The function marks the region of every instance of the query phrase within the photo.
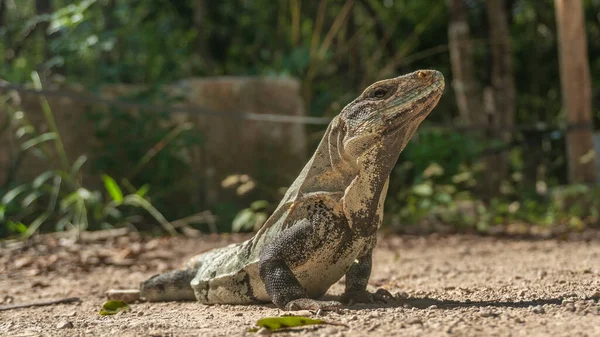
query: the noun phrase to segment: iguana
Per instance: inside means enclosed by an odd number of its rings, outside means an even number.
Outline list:
[[[376,233],[382,221],[384,202],[388,187],[390,174],[399,156],[419,125],[436,105],[444,89],[444,76],[436,70],[421,70],[406,75],[377,82],[368,87],[360,96],[346,106],[330,123],[316,151],[288,190],[274,212],[257,233],[247,241],[212,250],[193,257],[184,269],[153,276],[140,284],[140,295],[149,301],[197,300],[206,304],[246,304],[272,301],[276,306],[287,310],[315,309],[333,310],[343,306],[339,301],[317,301],[341,276],[346,276],[345,292],[341,298],[342,302],[361,302],[381,299],[390,293],[385,292],[371,293],[366,290],[371,271],[372,252],[376,242]]]

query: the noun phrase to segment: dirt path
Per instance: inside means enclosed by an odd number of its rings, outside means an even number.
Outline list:
[[[534,241],[460,236],[401,237],[393,236],[381,239],[374,255],[374,265],[370,288],[383,287],[398,295],[397,299],[387,305],[358,305],[325,316],[326,320],[344,323],[349,327],[337,326],[305,327],[277,334],[281,336],[587,336],[600,336],[600,240],[559,241],[555,240]],[[47,239],[36,245],[19,249],[7,248],[0,249],[0,305],[75,296],[82,298],[80,303],[0,311],[0,335],[13,336],[55,335],[60,336],[206,336],[257,335],[246,332],[259,318],[284,314],[272,306],[240,306],[218,305],[209,307],[194,303],[133,303],[130,311],[116,316],[99,316],[98,311],[104,300],[104,292],[110,288],[129,288],[157,272],[176,267],[197,252],[244,238],[208,236],[198,239],[182,238],[145,240],[128,236],[97,240],[84,244],[76,244],[67,239]],[[329,295],[339,295],[343,289],[343,281],[330,288]]]

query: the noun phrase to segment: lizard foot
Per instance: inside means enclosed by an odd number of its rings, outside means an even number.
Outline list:
[[[366,303],[383,302],[387,302],[393,298],[393,295],[388,291],[384,289],[378,289],[374,294],[366,290],[345,292],[341,297],[341,301],[347,305],[351,305],[355,303]]]
[[[331,311],[335,311],[342,308],[343,306],[340,302],[334,301],[320,301],[308,298],[301,298],[288,302],[285,306],[285,310],[289,311],[302,310],[316,310]]]

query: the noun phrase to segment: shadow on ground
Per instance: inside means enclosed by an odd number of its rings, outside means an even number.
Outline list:
[[[495,300],[475,301],[465,300],[467,301],[441,300],[427,297],[419,298],[400,298],[396,297],[388,302],[368,303],[354,304],[348,307],[349,310],[357,310],[379,308],[412,307],[422,309],[427,309],[434,305],[438,309],[452,309],[459,308],[482,307],[517,308],[526,308],[531,306],[556,305],[561,305],[564,299],[560,298],[539,299],[519,301],[499,301]],[[593,300],[598,302],[600,299],[595,297],[589,297],[584,300]],[[331,299],[340,300],[335,298]]]

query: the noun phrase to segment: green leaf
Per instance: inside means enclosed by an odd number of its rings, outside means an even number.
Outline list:
[[[33,127],[30,125],[26,125],[17,129],[16,134],[17,138],[20,138],[27,134],[33,133],[35,131]]]
[[[142,186],[134,193],[137,195],[143,198],[146,195],[150,188],[150,185],[148,184],[146,184]]]
[[[49,203],[48,206],[48,210],[51,211],[56,207],[56,205],[59,195],[62,179],[60,175],[56,175],[53,181],[53,185]]]
[[[107,175],[103,175],[102,177],[104,182],[105,187],[108,192],[113,200],[114,201],[119,204],[121,204],[122,203],[124,199],[122,191],[114,179]]]
[[[80,170],[87,160],[87,156],[83,155],[81,155],[73,164],[71,170],[71,175],[75,176]]]
[[[76,191],[78,195],[78,197],[82,200],[88,200],[93,197],[93,193],[88,190],[88,189],[81,187]]]
[[[276,330],[284,328],[295,327],[310,325],[320,324],[339,325],[345,326],[344,324],[328,322],[323,320],[299,316],[283,316],[279,317],[266,317],[258,320],[257,323],[258,326],[266,328],[270,330]]]
[[[124,312],[130,310],[130,309],[129,305],[125,302],[120,300],[110,300],[106,302],[105,302],[102,308],[99,313],[101,315],[112,315],[116,314],[120,312]]]
[[[432,163],[424,170],[423,175],[425,178],[429,178],[435,176],[440,176],[444,174],[444,170],[439,164],[434,162],[435,163]]]
[[[264,209],[269,206],[269,202],[265,200],[257,200],[252,203],[250,207],[252,210],[257,211]]]
[[[5,217],[6,209],[6,205],[2,204],[0,206],[0,221],[3,221]]]
[[[56,173],[53,171],[46,171],[39,175],[33,180],[32,185],[33,189],[39,189],[46,181],[55,176]]]
[[[472,178],[472,173],[467,171],[468,172],[463,172],[455,175],[452,177],[452,181],[456,184],[462,183],[467,181]]]
[[[31,237],[39,228],[49,217],[52,214],[49,212],[44,212],[33,221],[29,226],[23,236],[24,239]]]
[[[449,194],[445,192],[438,192],[437,194],[436,192],[435,198],[437,201],[443,204],[450,204],[452,201],[452,196]]]
[[[243,230],[248,230],[253,228],[255,222],[254,219],[254,213],[249,207],[240,211],[235,217],[232,222],[232,232],[240,232]]]
[[[48,141],[55,140],[57,139],[57,135],[53,132],[48,132],[31,139],[27,141],[22,143],[20,147],[22,151],[25,151],[40,144]]]
[[[62,211],[66,211],[79,197],[79,196],[76,190],[75,192],[73,192],[68,195],[60,201],[60,208]]]
[[[24,184],[14,188],[10,190],[4,195],[0,201],[1,204],[6,205],[13,201],[18,195],[26,191],[28,187],[28,186]]]
[[[136,194],[132,194],[134,195],[129,195],[124,198],[124,204],[142,208],[146,210],[154,219],[158,221],[169,234],[173,236],[177,235],[177,231],[175,229],[167,219],[153,206],[149,202]]]
[[[26,196],[22,201],[21,204],[22,207],[25,208],[29,207],[32,203],[40,197],[43,196],[41,195],[43,194],[38,191],[34,191]]]
[[[433,194],[433,190],[430,184],[420,184],[419,185],[415,185],[412,189],[414,194],[425,197],[427,196],[431,196]]]
[[[261,227],[262,227],[268,218],[268,214],[267,214],[263,212],[258,212],[260,213],[255,213],[255,217],[254,228],[257,229]]]
[[[26,232],[27,230],[27,228],[22,222],[18,221],[19,222],[8,221],[7,226],[8,229],[12,232],[16,232],[21,234]]]

